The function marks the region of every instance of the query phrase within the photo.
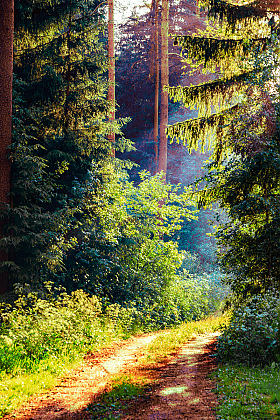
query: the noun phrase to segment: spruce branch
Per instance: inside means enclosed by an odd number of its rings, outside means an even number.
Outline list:
[[[251,54],[252,48],[258,47],[260,53],[264,51],[271,40],[267,37],[252,39],[249,41],[241,39],[224,39],[203,37],[192,35],[173,35],[174,45],[180,46],[187,51],[186,55],[188,59],[193,59],[197,61],[204,62],[205,66],[210,63],[214,63],[218,64],[219,60],[222,60],[226,58],[244,57],[245,58]]]
[[[247,72],[228,78],[224,78],[192,86],[186,86],[168,87],[168,91],[170,96],[175,102],[182,101],[186,107],[193,109],[198,106],[200,115],[206,117],[212,115],[211,106],[215,106],[215,109],[219,109],[227,104],[228,101],[233,97],[235,93],[239,93],[246,84],[247,79],[253,74],[251,73]]]
[[[208,9],[208,16],[213,18],[222,22],[226,21],[231,31],[234,32],[240,23],[245,24],[250,24],[258,21],[263,18],[266,18],[269,12],[264,8],[259,6],[261,2],[251,2],[245,5],[239,5],[220,0],[203,0],[199,3],[203,8]]]
[[[212,146],[212,143],[214,138],[214,153],[213,155],[214,159],[217,163],[221,162],[226,150],[227,142],[227,133],[230,126],[227,122],[227,119],[230,118],[230,114],[240,106],[237,104],[220,113],[216,113],[208,117],[197,118],[176,123],[167,127],[167,134],[171,139],[171,144],[175,139],[178,144],[181,140],[188,149],[189,153],[193,150],[197,150],[200,144],[203,153],[207,145],[209,150]]]

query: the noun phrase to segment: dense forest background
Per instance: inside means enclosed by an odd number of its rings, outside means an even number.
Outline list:
[[[234,363],[238,366],[235,376],[245,378],[242,386],[234,379],[223,388],[235,397],[228,405],[223,395],[221,402],[226,410],[219,416],[229,420],[237,418],[228,414],[238,404],[238,410],[251,410],[238,418],[274,418],[272,413],[280,413],[279,376],[280,332],[280,246],[279,37],[280,33],[279,0],[245,1],[201,0],[150,0],[139,14],[136,8],[124,21],[113,24],[114,0],[0,0],[0,337],[0,377],[4,392],[0,391],[0,416],[10,412],[22,401],[38,391],[23,388],[32,375],[42,379],[39,388],[43,387],[46,373],[56,376],[73,361],[114,341],[138,333],[171,328],[182,343],[187,333],[217,330],[219,312],[228,310],[229,318],[217,343],[217,357],[226,364],[217,372],[224,384]],[[253,369],[258,366],[260,378],[265,364],[269,376],[267,388],[273,397],[264,412],[263,387],[258,404],[252,398],[256,384]],[[207,327],[188,325],[215,313]],[[173,339],[167,330],[165,338],[174,351]],[[239,405],[241,388],[246,402]]]
[[[116,28],[115,57],[107,57],[110,38],[106,3],[98,1],[37,1],[32,3],[16,0],[5,7],[3,2],[1,43],[10,58],[7,32],[13,36],[13,61],[5,70],[13,79],[12,137],[3,139],[2,162],[2,183],[1,230],[1,247],[2,293],[19,283],[42,286],[48,282],[69,292],[81,289],[97,296],[106,302],[149,308],[167,308],[163,316],[182,320],[195,315],[184,303],[189,295],[202,287],[214,294],[205,307],[218,304],[218,294],[227,293],[227,288],[220,284],[220,267],[223,267],[224,282],[231,287],[233,294],[245,297],[277,283],[278,257],[278,78],[278,23],[273,7],[229,5],[214,0],[199,5],[193,0],[152,1],[142,14],[134,13]],[[3,130],[8,127],[9,108],[5,106],[6,118],[2,120]],[[117,102],[110,93],[113,85]]]
[[[143,307],[156,306],[160,312],[163,301],[174,320],[192,316],[183,300],[191,283],[199,295],[203,282],[213,293],[219,285],[219,276],[215,262],[215,240],[205,234],[213,231],[207,223],[213,211],[196,211],[197,206],[189,185],[202,171],[202,163],[206,157],[197,152],[192,155],[181,145],[168,146],[167,183],[163,183],[155,167],[155,149],[152,141],[155,63],[154,39],[155,33],[155,3],[148,13],[133,17],[120,25],[116,40],[116,90],[117,112],[114,122],[108,117],[114,105],[108,97],[107,24],[107,9],[104,3],[79,1],[47,3],[38,1],[32,5],[16,1],[14,16],[13,109],[13,126],[10,159],[12,170],[11,188],[1,212],[1,245],[5,254],[1,264],[3,276],[2,291],[10,290],[14,284],[42,285],[50,281],[57,287],[63,286],[69,292],[79,289],[92,293],[109,302],[122,304],[132,302]],[[195,2],[170,3],[169,30],[183,31],[204,28],[206,15],[197,16]],[[169,43],[170,82],[196,82],[209,79],[197,70],[194,76],[182,75],[181,47],[173,47],[171,37]],[[194,115],[194,111],[185,111],[182,106],[170,103],[169,108],[170,121]],[[158,5],[158,18],[160,27],[161,5]],[[194,276],[202,276],[195,286]],[[115,143],[110,140],[110,133],[114,133]],[[212,304],[205,303],[205,312]]]

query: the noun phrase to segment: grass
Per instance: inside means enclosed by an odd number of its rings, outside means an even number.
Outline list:
[[[56,385],[58,376],[74,367],[78,363],[80,362],[81,358],[74,358],[66,357],[57,360],[47,361],[41,365],[36,373],[24,373],[13,376],[2,372],[0,376],[0,417],[15,410],[20,405],[27,401],[32,395],[49,390]]]
[[[52,389],[57,383],[59,378],[67,372],[77,366],[82,362],[84,354],[78,348],[76,352],[73,348],[70,352],[61,353],[56,356],[52,354],[45,359],[35,364],[32,372],[27,372],[23,369],[10,373],[3,371],[0,374],[0,418],[16,409],[34,395]],[[94,352],[103,348],[109,345],[114,341],[122,339],[122,334],[119,335],[108,327],[108,330],[103,330],[102,339],[88,347],[87,350]]]
[[[212,375],[217,381],[217,392],[220,402],[218,409],[216,413],[219,420],[248,420],[253,419],[268,420],[280,418],[280,373],[279,368],[273,363],[271,367],[261,368],[260,367],[252,368],[241,366],[233,366],[229,364],[220,365],[218,369]]]
[[[110,389],[102,394],[97,402],[89,405],[88,408],[92,416],[92,420],[113,420],[121,418],[123,411],[137,398],[142,395],[149,389],[148,384],[150,382],[142,378],[137,377],[130,375],[123,375],[121,376],[114,376],[110,385]]]
[[[199,321],[190,322],[181,324],[180,326],[172,329],[161,332],[146,350],[145,354],[142,358],[142,363],[156,363],[169,356],[182,345],[189,340],[200,334],[218,331],[223,324],[227,323],[228,319],[227,315],[221,315],[217,316],[211,316]]]
[[[151,376],[150,367],[163,361],[170,357],[179,348],[187,341],[200,334],[214,332],[220,329],[222,324],[227,323],[227,316],[212,316],[200,321],[185,323],[178,327],[160,332],[150,345],[146,348],[142,350],[143,356],[138,361],[138,369],[134,372],[133,376],[129,375],[114,377],[111,383],[107,384],[105,392],[101,394],[95,403],[89,405],[88,409],[93,416],[93,420],[111,420],[120,419],[123,414],[134,401],[150,389],[150,385],[156,380]]]

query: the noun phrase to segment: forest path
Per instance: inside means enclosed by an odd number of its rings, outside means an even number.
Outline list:
[[[155,377],[155,369],[157,380],[149,393],[137,400],[135,406],[131,405],[123,420],[175,420],[179,419],[200,420],[216,419],[213,410],[217,404],[216,396],[211,391],[214,385],[206,376],[214,368],[214,361],[212,355],[214,343],[218,333],[211,333],[198,336],[184,345],[168,360],[159,364],[151,370],[151,376]],[[137,368],[143,371],[143,366],[139,365],[138,360],[143,354],[143,350],[161,333],[153,333],[131,338],[124,342],[119,343],[96,354],[88,356],[79,367],[71,371],[61,379],[56,387],[50,391],[32,398],[30,402],[15,412],[4,417],[5,420],[17,419],[22,420],[87,420],[92,418],[86,409],[88,404],[93,401],[95,396],[105,388],[112,375],[123,373],[137,373]]]

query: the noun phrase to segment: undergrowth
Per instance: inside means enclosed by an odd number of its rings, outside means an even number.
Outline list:
[[[260,365],[264,366],[273,362],[277,362],[279,358],[280,343],[279,336],[279,296],[275,291],[271,290],[261,295],[255,295],[242,305],[240,305],[233,311],[230,322],[223,330],[223,334],[218,338],[217,353],[220,361],[252,366]]]
[[[1,311],[0,342],[0,417],[12,411],[34,394],[40,391],[52,388],[56,383],[56,378],[82,360],[83,355],[89,352],[94,352],[116,340],[125,339],[137,331],[138,327],[135,323],[135,318],[132,310],[122,308],[118,305],[109,305],[103,309],[99,299],[95,296],[90,296],[80,290],[69,295],[62,291],[55,295],[51,285],[47,285],[48,291],[43,298],[34,293],[23,294],[19,289],[19,296],[14,305],[2,305]]]
[[[253,296],[245,302],[236,306],[228,323],[223,329],[222,333],[218,339],[217,354],[220,364],[213,376],[217,381],[217,392],[220,402],[217,412],[218,420],[243,420],[257,419],[264,420],[280,418],[280,384],[279,380],[280,372],[279,362],[280,358],[279,347],[279,294],[274,289],[262,294]]]
[[[216,413],[218,420],[257,420],[275,420],[280,418],[280,386],[279,377],[280,371],[276,364],[272,362],[272,365],[264,368],[258,367],[253,368],[251,367],[226,364],[221,365],[212,375],[217,381],[217,387],[216,392],[219,398],[219,405]]]

